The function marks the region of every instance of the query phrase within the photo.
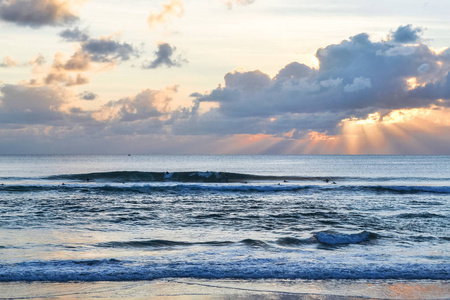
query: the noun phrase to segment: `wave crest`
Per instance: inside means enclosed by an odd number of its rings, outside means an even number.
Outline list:
[[[316,234],[315,237],[317,241],[323,244],[330,245],[360,244],[361,243],[376,239],[378,236],[377,234],[366,231],[360,232],[361,233],[347,234],[330,231],[324,231]]]

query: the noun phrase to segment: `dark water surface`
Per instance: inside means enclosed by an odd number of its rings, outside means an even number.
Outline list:
[[[203,278],[367,279],[450,279],[450,156],[110,156],[0,156],[0,209],[0,281],[119,281],[187,277]]]

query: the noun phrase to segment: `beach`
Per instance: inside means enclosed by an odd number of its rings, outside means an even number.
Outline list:
[[[450,281],[400,281],[362,280],[358,281],[334,280],[317,280],[313,281],[299,280],[206,280],[185,278],[148,281],[124,282],[77,282],[55,283],[43,282],[21,283],[0,283],[1,299],[147,299],[160,300],[215,299],[219,300],[232,299],[265,299],[269,300],[282,299],[408,299],[448,299],[450,292]]]

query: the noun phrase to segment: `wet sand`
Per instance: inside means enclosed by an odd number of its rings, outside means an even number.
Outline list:
[[[183,278],[149,281],[121,282],[72,282],[64,283],[38,282],[26,283],[22,282],[0,283],[0,299],[142,299],[167,300],[208,299],[226,300],[230,299],[257,299],[270,300],[281,299],[285,300],[296,299],[450,299],[450,281],[409,281],[387,280],[318,280],[314,281],[308,280],[207,280]]]

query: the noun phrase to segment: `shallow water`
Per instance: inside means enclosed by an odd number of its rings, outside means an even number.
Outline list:
[[[450,279],[450,157],[445,156],[110,156],[0,156],[0,234],[0,281],[118,281],[193,277],[197,278],[302,279]]]

